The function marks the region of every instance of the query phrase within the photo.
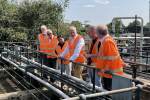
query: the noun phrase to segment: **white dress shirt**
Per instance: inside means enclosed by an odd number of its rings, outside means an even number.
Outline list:
[[[80,52],[82,48],[85,44],[85,43],[83,38],[80,38],[79,41],[76,46],[75,50],[73,54],[70,58],[71,60],[75,60],[79,55]],[[69,47],[67,42],[67,45],[65,49],[60,56],[62,57],[66,55],[69,51]],[[71,45],[72,45],[75,39],[78,35],[78,33],[75,38],[72,38]]]
[[[109,36],[109,34],[105,35],[100,41],[102,43],[105,38]]]

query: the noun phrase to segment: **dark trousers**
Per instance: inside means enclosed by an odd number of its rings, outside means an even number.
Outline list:
[[[105,89],[110,91],[112,88],[112,79],[110,78],[103,77],[104,87]]]
[[[43,60],[43,65],[46,65],[47,63],[47,55],[45,54],[40,53],[40,62],[41,64]]]
[[[57,63],[57,58],[49,58],[48,57],[47,62],[48,67],[50,67],[54,69],[56,69]],[[54,78],[50,77],[50,81],[53,82],[55,81]]]
[[[41,64],[43,60],[43,65],[47,65],[47,55],[45,54],[40,53],[40,62]],[[43,74],[43,77],[47,79],[47,75]],[[42,71],[42,73],[43,73],[43,72]]]

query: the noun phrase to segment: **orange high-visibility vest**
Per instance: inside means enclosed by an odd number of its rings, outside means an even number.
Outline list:
[[[38,38],[40,45],[39,46],[40,52],[46,52],[46,45],[48,38],[47,34],[45,37],[45,40],[42,33],[40,34],[38,34]]]
[[[81,36],[79,34],[75,39],[72,45],[71,44],[72,39],[70,38],[68,43],[69,49],[69,53],[71,57],[74,53],[76,46],[79,41],[80,37],[81,38],[85,39]],[[86,61],[86,59],[83,55],[83,54],[85,51],[85,50],[84,46],[83,46],[79,54],[79,55],[74,61],[78,62],[82,62]],[[84,40],[84,42],[85,42],[85,41]]]
[[[52,57],[54,56],[58,56],[57,55],[55,52],[57,43],[57,37],[55,36],[53,36],[53,40],[52,38],[49,45],[49,39],[47,42],[47,50],[46,51],[49,55],[47,55],[47,58],[55,58],[57,57]],[[50,55],[52,55],[53,55],[53,56],[49,56]]]
[[[100,41],[98,38],[97,40],[93,47],[91,54],[96,54],[97,53],[98,55],[98,45]],[[97,65],[97,57],[91,57],[91,65],[92,67],[96,67]],[[92,44],[92,40],[90,40],[89,43],[89,48],[88,53],[90,53],[91,46]]]
[[[110,70],[115,73],[121,75],[123,75],[123,70],[122,66],[121,62],[122,64],[121,58],[119,54],[119,51],[116,43],[112,37],[110,36],[109,36],[105,38],[102,43],[100,48],[97,60],[97,68],[101,69]],[[100,75],[107,78],[112,78],[112,75],[105,73],[103,75],[103,73],[99,71],[99,75]]]
[[[66,41],[62,48],[61,50],[61,48],[58,44],[56,47],[56,50],[58,55],[61,55],[63,51],[64,51],[66,47],[68,42]],[[69,53],[62,57],[65,58],[70,58],[69,52],[67,52]],[[69,64],[70,62],[69,61],[65,61],[64,65],[65,64]],[[61,60],[59,59],[58,58],[58,63],[62,64],[61,63]]]

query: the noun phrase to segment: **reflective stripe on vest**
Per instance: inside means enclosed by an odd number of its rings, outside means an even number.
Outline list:
[[[50,54],[48,55],[55,54],[55,52],[51,52],[47,54]]]
[[[106,60],[110,60],[117,59],[119,56],[119,54],[116,46],[114,42],[110,39],[106,39],[104,42],[108,40],[112,42],[115,46],[117,54],[117,56],[105,57],[103,55],[104,44],[103,42],[102,49],[102,56],[97,55],[99,56],[97,57],[104,60],[108,59]]]
[[[40,38],[42,34],[39,34],[39,40],[40,46],[40,50],[45,50],[47,48],[45,47],[41,47],[42,45],[46,45],[47,41],[47,37],[45,35],[46,41],[45,43],[40,43],[41,39],[40,41],[41,38]],[[44,40],[45,40],[45,39],[44,38]]]
[[[79,40],[81,36],[80,35],[76,41],[75,46],[76,48],[77,43]],[[73,49],[69,49],[69,51],[73,51],[72,52],[76,50]],[[81,51],[86,49],[84,48],[82,48]],[[79,57],[79,56],[78,55],[78,57]]]
[[[54,42],[54,47],[52,48],[48,48],[46,49],[51,50],[55,49],[56,41],[56,36]]]
[[[91,63],[92,66],[97,66],[97,63]]]
[[[46,45],[47,41],[47,39],[45,35],[46,41],[45,43],[40,43],[41,46],[42,45]],[[40,38],[41,34],[39,34],[39,42],[40,42]],[[44,38],[44,40],[45,40],[45,39]]]
[[[117,72],[122,71],[123,70],[122,66],[120,69],[112,70],[110,71]],[[108,70],[111,70],[107,68],[107,65],[105,68]]]

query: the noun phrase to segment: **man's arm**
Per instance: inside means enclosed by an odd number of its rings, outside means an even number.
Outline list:
[[[94,57],[98,57],[98,53],[94,54],[86,54],[85,52],[84,56],[87,58]]]
[[[74,53],[70,58],[72,60],[74,60],[78,57],[81,50],[84,45],[85,45],[84,40],[83,38],[80,38],[79,41],[76,46]]]
[[[61,57],[65,56],[69,51],[68,42],[67,45],[65,49],[60,56]]]

